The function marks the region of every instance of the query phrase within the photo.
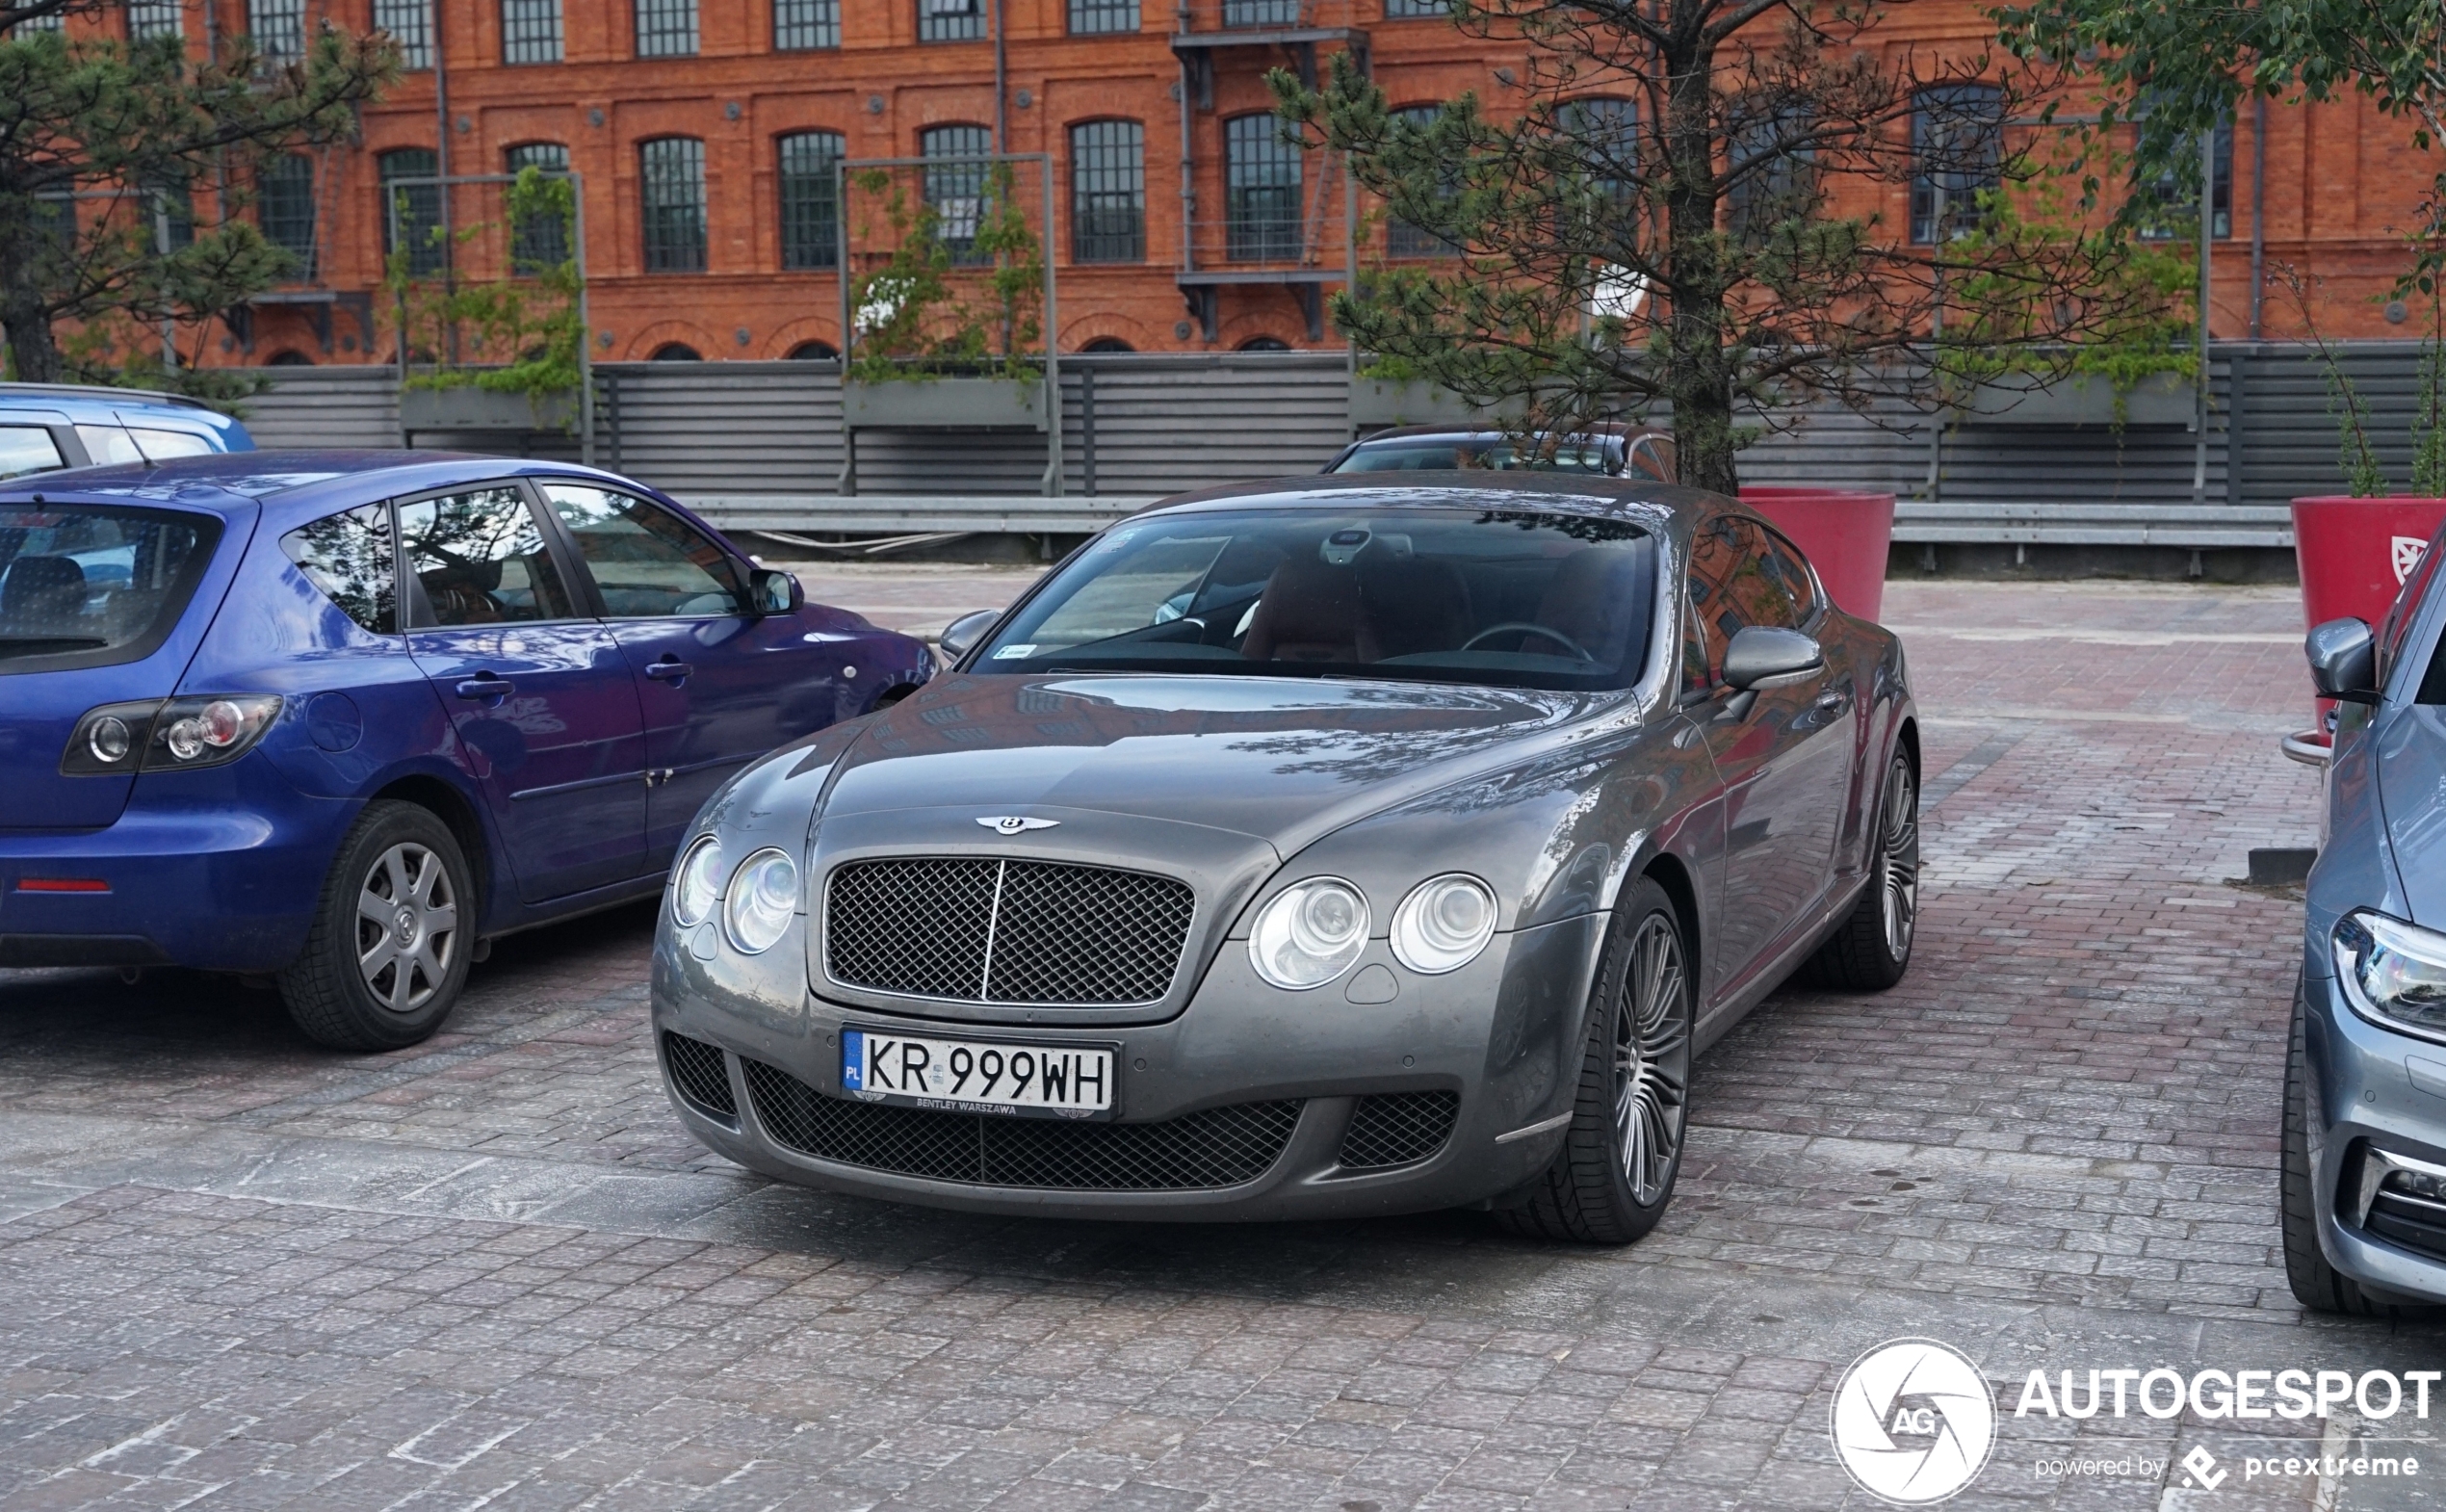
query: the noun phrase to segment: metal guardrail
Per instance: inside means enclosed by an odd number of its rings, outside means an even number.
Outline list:
[[[2242,547],[2292,548],[2294,539],[2289,508],[2261,506],[2090,505],[1899,501],[1892,539],[1913,544],[2045,544],[2161,546],[2197,549]]]
[[[714,525],[726,531],[848,534],[1090,534],[1154,503],[1157,496],[1090,498],[997,495],[681,495],[680,501]]]

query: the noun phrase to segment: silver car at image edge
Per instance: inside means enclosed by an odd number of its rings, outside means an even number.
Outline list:
[[[2432,539],[2378,631],[2357,619],[2329,620],[2306,638],[2314,685],[2341,704],[2329,776],[2323,845],[2306,885],[2305,936],[2284,1088],[2280,1212],[2288,1278],[2298,1301],[2324,1312],[2383,1313],[2399,1305],[2446,1304],[2446,586],[2438,567],[2446,539]]]
[[[1734,500],[1646,480],[1470,473],[1308,478],[1212,490],[1161,503],[1090,539],[1006,612],[946,630],[957,666],[896,707],[774,752],[715,795],[685,843],[655,938],[651,1018],[674,1107],[707,1147],[774,1179],[904,1203],[1007,1213],[1174,1220],[1340,1218],[1468,1206],[1550,1239],[1627,1243],[1658,1221],[1680,1167],[1694,1057],[1798,967],[1829,985],[1880,990],[1906,971],[1918,901],[1918,736],[1899,641],[1833,606],[1801,553]]]

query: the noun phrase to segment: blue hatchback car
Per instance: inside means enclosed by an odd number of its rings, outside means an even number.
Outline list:
[[[757,566],[671,500],[626,479],[578,466],[430,453],[251,452],[39,475],[0,486],[0,966],[181,966],[275,977],[299,1027],[325,1045],[366,1050],[406,1046],[434,1032],[491,937],[654,894],[698,808],[735,770],[781,743],[903,696],[934,671],[926,647],[847,613],[805,604],[794,577]]]
[[[164,462],[177,457],[254,450],[254,442],[242,423],[191,399],[149,391],[67,384],[0,383],[0,481],[56,469],[131,462]]]
[[[2441,532],[2411,569],[2390,613],[2376,631],[2358,619],[2332,620],[2312,630],[2306,645],[2318,691],[2342,702],[2329,769],[2325,843],[2307,882],[2305,947],[2285,1086],[2281,1212],[2289,1282],[2299,1301],[2322,1311],[2371,1312],[2401,1304],[2446,1304],[2446,532]]]

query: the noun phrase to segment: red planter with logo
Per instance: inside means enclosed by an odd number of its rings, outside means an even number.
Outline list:
[[[1809,560],[1836,606],[1852,615],[1873,621],[1880,617],[1894,515],[1894,494],[1797,487],[1743,486],[1739,496],[1786,534]]]
[[[2411,496],[2369,497],[2320,496],[2294,499],[2292,508],[2306,628],[2339,617],[2358,617],[2378,628],[2424,549],[2446,519],[2446,499]],[[2315,736],[2306,731],[2303,738],[2326,743],[2329,700],[2316,700]]]

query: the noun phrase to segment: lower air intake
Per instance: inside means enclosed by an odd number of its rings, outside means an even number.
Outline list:
[[[667,1030],[663,1036],[665,1069],[671,1083],[685,1101],[701,1111],[731,1121],[737,1120],[738,1110],[726,1070],[724,1053],[717,1047]]]
[[[895,1174],[1005,1187],[1102,1191],[1198,1190],[1239,1186],[1265,1174],[1287,1146],[1303,1104],[1296,1100],[1252,1103],[1211,1109],[1162,1122],[1134,1124],[953,1113],[845,1100],[828,1096],[776,1068],[752,1060],[742,1061],[758,1117],[769,1134],[783,1145],[811,1157]]]
[[[1452,1090],[1365,1096],[1359,1102],[1340,1151],[1340,1163],[1347,1171],[1385,1168],[1417,1162],[1436,1154],[1449,1138],[1457,1113],[1460,1095]]]

